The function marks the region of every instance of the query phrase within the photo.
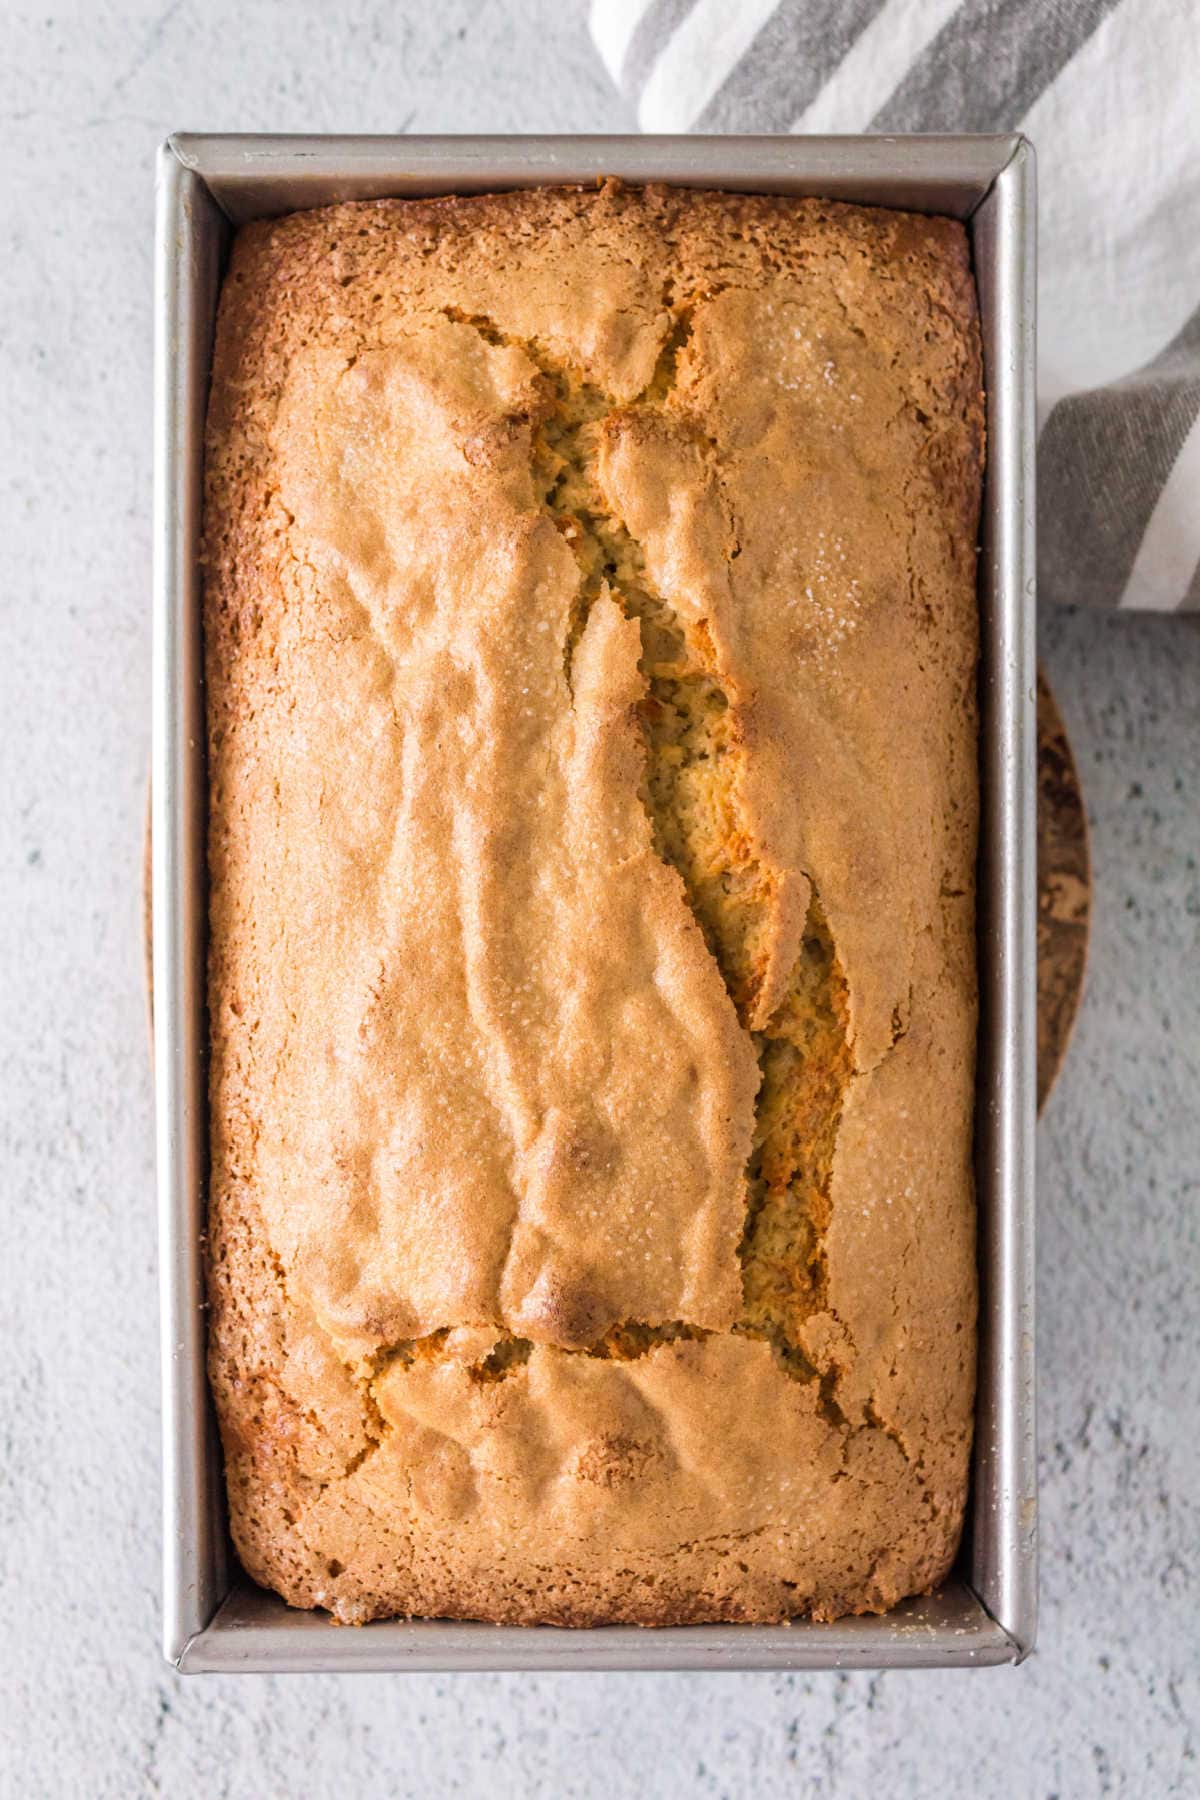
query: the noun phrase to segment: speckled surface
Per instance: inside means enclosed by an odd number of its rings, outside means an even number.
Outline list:
[[[1075,1040],[1040,1134],[1043,1619],[1039,1654],[1018,1671],[876,1676],[176,1677],[159,1661],[156,1299],[150,1101],[141,974],[139,876],[148,729],[152,149],[168,129],[618,129],[628,125],[570,4],[240,4],[76,5],[53,12],[9,4],[0,96],[4,176],[0,442],[0,734],[3,804],[0,1096],[6,1212],[0,1490],[0,1793],[27,1796],[227,1796],[624,1795],[1151,1796],[1199,1793],[1196,1546],[1200,1541],[1200,955],[1200,632],[1195,623],[1058,614],[1043,622],[1042,651],[1077,751],[1092,823],[1097,895],[1091,971]]]

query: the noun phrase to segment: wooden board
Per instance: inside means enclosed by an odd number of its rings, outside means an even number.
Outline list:
[[[1062,1064],[1082,993],[1089,938],[1092,884],[1086,817],[1077,770],[1058,707],[1043,673],[1039,670],[1037,689],[1038,752],[1038,909],[1037,932],[1038,1042],[1038,1108],[1040,1112]]]

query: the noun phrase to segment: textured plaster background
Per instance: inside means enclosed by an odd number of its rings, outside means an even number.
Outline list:
[[[1094,833],[1098,896],[1091,979],[1073,1051],[1040,1133],[1043,1647],[1021,1670],[903,1676],[176,1678],[158,1657],[158,1397],[151,1118],[140,947],[139,878],[148,740],[152,151],[169,129],[616,129],[630,124],[588,44],[579,0],[364,4],[317,0],[46,5],[0,4],[0,384],[2,876],[3,1354],[0,1358],[0,1567],[3,1579],[0,1792],[17,1796],[637,1795],[1150,1796],[1197,1793],[1200,1312],[1197,1212],[1200,1165],[1200,633],[1192,623],[1058,615],[1043,622],[1043,651],[1080,757]]]

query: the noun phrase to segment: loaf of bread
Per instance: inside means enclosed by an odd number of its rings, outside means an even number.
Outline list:
[[[575,1625],[787,1618],[882,1610],[943,1578],[960,1538],[971,1434],[976,1300],[971,1162],[975,1021],[976,549],[983,429],[979,335],[965,232],[956,222],[851,206],[612,184],[471,198],[341,205],[240,231],[221,299],[208,433],[205,556],[210,799],[211,1365],[238,1553],[254,1579],[346,1623],[406,1614]]]

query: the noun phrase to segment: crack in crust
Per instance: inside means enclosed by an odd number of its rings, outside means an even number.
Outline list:
[[[680,1320],[654,1324],[636,1320],[621,1320],[592,1343],[578,1348],[554,1346],[558,1355],[617,1361],[633,1360],[661,1343],[681,1341],[701,1341],[715,1334],[711,1330]],[[407,1369],[454,1359],[447,1343],[451,1328],[441,1328],[420,1337],[401,1340],[372,1353],[365,1381],[369,1392],[382,1375],[396,1367]],[[527,1362],[535,1346],[534,1340],[487,1326],[480,1329],[494,1332],[495,1347],[481,1359],[466,1366],[471,1377],[483,1382],[499,1381]]]
[[[750,1030],[767,971],[771,910],[779,877],[756,854],[738,796],[744,753],[738,710],[721,684],[706,620],[689,629],[649,579],[643,547],[606,503],[596,468],[601,438],[637,410],[665,413],[674,399],[679,363],[691,335],[694,300],[663,296],[672,317],[651,380],[627,410],[533,340],[506,335],[490,318],[446,308],[445,317],[475,329],[489,343],[519,348],[541,372],[546,408],[533,425],[531,459],[536,496],[574,553],[581,577],[564,645],[564,669],[570,686],[572,659],[592,605],[606,593],[640,626],[646,694],[639,711],[646,761],[642,793],[658,854],[675,869],[745,1030]],[[846,982],[816,889],[812,890],[801,949],[781,1001],[765,1024],[751,1032],[762,1075],[747,1179],[748,1205],[740,1245],[744,1305],[734,1331],[769,1342],[788,1375],[816,1384],[822,1413],[834,1424],[847,1423],[833,1395],[837,1369],[816,1367],[802,1348],[803,1324],[829,1301],[825,1247],[833,1163],[841,1112],[851,1075]],[[707,1335],[678,1324],[655,1327],[628,1322],[609,1333],[609,1355],[626,1359],[681,1336]],[[496,1365],[494,1380],[523,1364],[528,1348]]]

